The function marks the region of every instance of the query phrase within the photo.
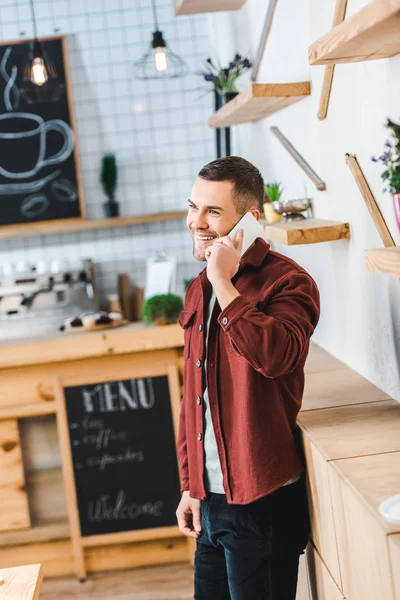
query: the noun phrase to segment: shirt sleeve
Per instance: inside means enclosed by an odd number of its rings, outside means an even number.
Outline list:
[[[188,467],[187,446],[186,437],[185,414],[185,397],[183,396],[181,403],[177,447],[178,461],[180,473],[181,482],[181,486],[180,490],[181,492],[189,490],[189,478]]]
[[[218,322],[237,350],[251,365],[255,369],[266,377],[273,378],[289,373],[295,369],[307,348],[307,344],[318,322],[320,313],[320,299],[317,285],[307,273],[301,271],[284,275],[275,285],[273,295],[261,305],[261,310],[241,295],[235,298],[218,316]]]

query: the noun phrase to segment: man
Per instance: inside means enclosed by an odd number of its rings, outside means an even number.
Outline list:
[[[309,524],[303,460],[294,435],[304,387],[304,366],[311,338],[319,318],[319,294],[316,284],[307,272],[292,260],[272,250],[262,238],[257,238],[242,255],[243,229],[239,231],[234,241],[227,235],[245,213],[250,212],[259,220],[264,200],[264,184],[261,174],[251,163],[239,157],[224,157],[203,167],[194,184],[189,202],[187,225],[193,239],[193,253],[196,260],[207,261],[206,267],[189,285],[179,323],[184,329],[184,394],[181,407],[178,447],[182,497],[176,512],[180,532],[196,539],[194,579],[194,600],[295,600],[299,558],[308,542]]]

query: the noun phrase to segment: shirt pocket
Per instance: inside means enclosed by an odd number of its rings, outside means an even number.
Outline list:
[[[229,339],[228,341],[227,339],[228,352],[229,354],[234,356],[237,357],[242,357],[236,345]]]
[[[179,325],[184,329],[184,358],[187,359],[190,357],[190,352],[191,340],[193,328],[194,318],[196,314],[197,310],[183,310],[178,320]]]

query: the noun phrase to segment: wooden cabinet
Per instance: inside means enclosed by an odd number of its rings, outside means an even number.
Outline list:
[[[311,538],[314,544],[324,559],[336,582],[341,586],[341,579],[332,504],[329,482],[328,464],[319,451],[309,439],[305,436],[304,441],[304,447],[307,465],[307,486],[311,527]]]
[[[52,338],[23,343],[7,342],[0,344],[0,428],[0,564],[5,567],[41,562],[45,576],[71,575],[74,571],[74,554],[71,542],[71,529],[67,516],[65,485],[62,477],[60,448],[56,425],[57,407],[55,397],[57,377],[66,386],[82,385],[88,382],[123,380],[134,376],[147,377],[165,375],[167,365],[180,365],[183,345],[183,333],[178,324],[156,327],[133,324],[123,328],[87,334],[56,335]],[[137,542],[121,542],[111,546],[99,544],[84,549],[85,561],[88,569],[92,571],[177,562],[187,560],[187,542],[185,537],[172,531],[175,525],[165,535]],[[179,378],[174,385],[179,397]],[[175,411],[172,419],[177,422]]]
[[[299,419],[302,430],[307,468],[307,475],[311,524],[311,537],[317,553],[343,597],[350,600],[400,600],[400,525],[388,523],[380,516],[378,508],[382,501],[400,491],[400,404],[390,400],[311,411],[302,412]],[[325,600],[330,597],[327,591],[320,592],[317,583],[313,590],[313,600]],[[311,581],[311,557],[308,564]]]
[[[388,536],[388,543],[392,577],[393,581],[394,592],[394,596],[395,600],[400,600],[400,534],[396,534]]]
[[[389,555],[386,536],[354,491],[330,468],[330,477],[334,515],[337,532],[337,539],[339,558],[343,585],[342,589],[346,597],[367,600],[375,600],[379,598],[387,600],[394,600],[392,589]]]
[[[8,420],[0,421],[0,508],[0,531],[17,530],[30,527],[30,520],[27,494],[25,490],[25,481],[21,450],[19,433],[17,420]]]
[[[307,558],[309,582],[312,600],[344,600],[344,597],[329,572],[327,568],[313,544],[309,544],[307,548]]]

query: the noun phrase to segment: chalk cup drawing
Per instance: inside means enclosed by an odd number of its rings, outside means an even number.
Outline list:
[[[58,119],[51,120],[46,122],[38,115],[21,112],[0,114],[0,142],[2,149],[2,153],[0,159],[0,175],[10,179],[23,179],[34,176],[42,167],[50,165],[58,164],[66,160],[72,153],[74,146],[74,138],[72,130],[65,122]],[[17,152],[26,157],[25,146],[27,138],[36,140],[36,151],[33,156],[33,164],[31,164],[29,169],[23,172],[13,172],[2,166],[7,156],[13,156]],[[63,136],[64,140],[62,148],[52,156],[46,158],[46,135],[48,131],[57,131]],[[12,131],[9,130],[11,124]]]

